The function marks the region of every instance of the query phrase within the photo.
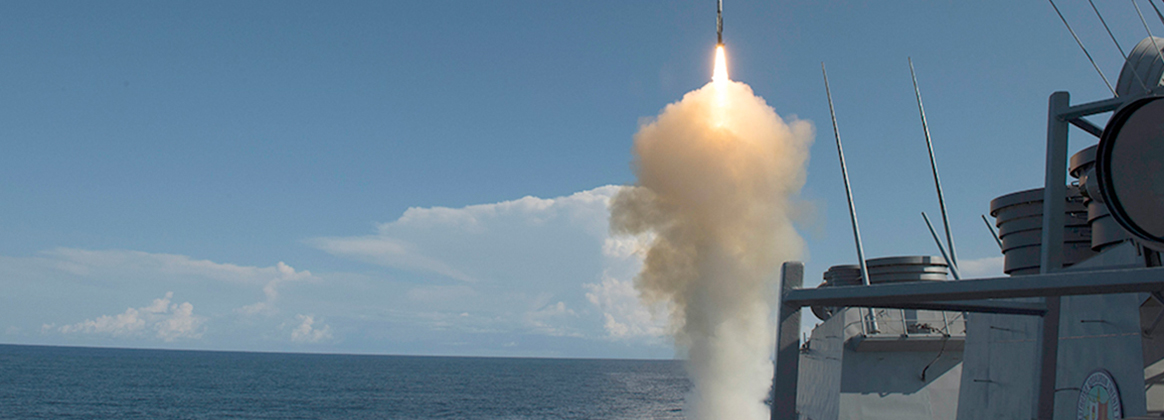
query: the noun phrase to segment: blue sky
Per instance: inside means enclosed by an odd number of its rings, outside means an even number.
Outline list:
[[[0,243],[0,343],[332,352],[587,357],[669,357],[674,353],[660,326],[626,289],[638,263],[625,242],[606,236],[605,204],[613,186],[632,183],[630,140],[640,123],[710,79],[714,31],[714,1],[622,2],[25,2],[0,2]],[[813,285],[827,266],[855,261],[820,71],[822,60],[828,67],[868,256],[937,254],[918,212],[938,213],[905,57],[914,57],[961,259],[983,276],[1000,270],[997,248],[979,218],[994,196],[1041,185],[1047,96],[1068,89],[1076,102],[1107,98],[1108,92],[1047,2],[859,1],[726,2],[725,6],[725,34],[731,78],[746,82],[780,114],[812,121],[818,129],[803,196],[819,209],[800,226],[808,243],[807,282]],[[1060,6],[1113,84],[1122,61],[1085,1],[1060,1]],[[1146,35],[1130,4],[1103,3],[1101,8],[1126,50]],[[1072,152],[1094,141],[1074,130]]]

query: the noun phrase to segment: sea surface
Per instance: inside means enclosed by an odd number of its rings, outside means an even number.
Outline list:
[[[679,361],[380,356],[153,350],[0,345],[0,419],[503,419],[682,419],[683,397],[691,386]]]

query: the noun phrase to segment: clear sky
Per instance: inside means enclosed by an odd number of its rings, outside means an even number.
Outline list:
[[[593,357],[671,357],[674,349],[629,288],[638,261],[617,238],[607,238],[606,201],[618,185],[632,183],[630,140],[640,123],[709,80],[715,36],[714,0],[679,1],[156,2],[0,2],[0,343],[399,354]],[[746,82],[782,116],[811,120],[818,129],[803,196],[819,210],[801,221],[808,248],[806,283],[814,285],[828,266],[856,261],[820,72],[827,63],[868,257],[937,253],[918,212],[939,217],[906,58],[915,62],[963,268],[981,276],[1000,272],[1001,257],[980,218],[994,196],[1042,185],[1047,96],[1068,89],[1075,103],[1111,96],[1048,3],[1039,1],[728,1],[723,8],[731,78]],[[1085,0],[1060,0],[1060,6],[1113,84],[1122,60]],[[1126,51],[1146,34],[1129,3],[1101,2],[1102,10]],[[1095,142],[1073,128],[1072,152]],[[1145,1],[1154,33],[1164,31]]]

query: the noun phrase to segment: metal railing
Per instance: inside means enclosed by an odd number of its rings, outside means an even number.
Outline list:
[[[885,335],[906,336],[964,336],[966,332],[966,320],[965,313],[959,312],[899,309],[874,308],[870,309],[860,309],[863,313],[860,320],[847,324],[845,328],[859,323],[861,327],[861,334],[867,336]],[[870,319],[865,311],[871,311],[878,327],[874,330],[870,328]]]

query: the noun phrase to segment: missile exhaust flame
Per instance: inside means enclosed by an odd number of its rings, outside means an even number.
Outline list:
[[[721,87],[730,80],[728,76],[725,54],[725,49],[723,43],[716,46],[715,59],[712,81],[716,84],[717,87]]]

